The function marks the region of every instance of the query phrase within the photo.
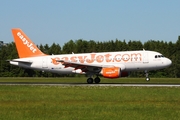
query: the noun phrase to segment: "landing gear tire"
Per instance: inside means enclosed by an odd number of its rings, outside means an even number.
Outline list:
[[[88,84],[92,84],[93,82],[93,78],[88,78],[87,81]]]
[[[146,79],[147,82],[151,80],[150,79],[148,76]]]
[[[99,81],[101,81],[99,77],[96,77],[94,80],[94,82],[97,84],[101,82]]]
[[[147,70],[145,70],[146,81],[150,81],[150,78],[147,76],[149,75]]]

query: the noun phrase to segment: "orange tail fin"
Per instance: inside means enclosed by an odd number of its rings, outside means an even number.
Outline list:
[[[40,56],[44,56],[45,54],[39,50],[37,46],[31,41],[21,29],[17,28],[13,29],[12,28],[12,32],[14,39],[14,41],[16,45],[16,48],[18,52],[18,54],[20,58],[31,57]]]

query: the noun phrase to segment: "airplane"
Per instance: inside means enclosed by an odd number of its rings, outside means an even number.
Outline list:
[[[112,78],[127,77],[131,71],[143,71],[145,72],[146,80],[149,81],[150,79],[148,75],[148,71],[152,70],[156,70],[165,68],[171,65],[172,63],[173,62],[169,59],[165,57],[160,53],[159,52],[143,50],[133,51],[126,51],[108,52],[88,53],[84,53],[76,54],[72,52],[72,54],[50,55],[44,54],[28,37],[20,28],[14,28],[13,27],[12,32],[14,39],[19,58],[10,60],[10,64],[25,68],[43,71],[62,74],[70,74],[74,73],[81,74],[86,74],[90,77],[87,78],[87,83],[89,84],[96,83],[100,83],[101,79],[100,80],[99,76],[102,76],[106,78]],[[97,76],[94,79],[93,76]]]

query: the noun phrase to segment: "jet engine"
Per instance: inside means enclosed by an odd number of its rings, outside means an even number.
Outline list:
[[[108,78],[113,78],[126,77],[129,75],[128,72],[123,72],[122,73],[121,68],[117,67],[113,67],[109,68],[102,68],[101,72],[100,73],[103,77]]]

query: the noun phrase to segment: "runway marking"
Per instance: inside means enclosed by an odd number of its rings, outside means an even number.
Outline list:
[[[30,83],[32,82],[28,83],[24,83],[24,82],[22,83],[18,82],[20,83],[12,82],[1,82],[0,85],[6,85],[13,86],[20,85],[35,86],[103,86],[101,87],[105,86],[109,86],[124,87],[180,87],[180,84],[138,84],[138,83],[136,84],[132,83],[134,84],[130,83],[128,84],[126,83],[116,83],[118,84],[112,83],[113,84],[109,83],[94,84],[80,83]]]

